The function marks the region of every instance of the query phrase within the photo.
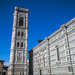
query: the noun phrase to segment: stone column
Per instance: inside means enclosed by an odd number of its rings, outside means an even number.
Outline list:
[[[25,32],[26,36],[25,40],[26,38],[25,43],[25,69],[26,71],[25,70],[26,74],[25,72],[24,75],[27,75],[28,70],[27,72],[27,53],[28,41],[28,13],[26,13],[25,20],[25,29],[26,27]]]
[[[66,46],[66,50],[68,51],[65,52],[68,52],[67,57],[68,58],[70,59],[66,61],[68,62],[70,67],[71,67],[72,73],[72,75],[74,75],[72,63],[71,52],[69,44],[68,34],[67,30],[67,26],[64,25],[65,33]]]

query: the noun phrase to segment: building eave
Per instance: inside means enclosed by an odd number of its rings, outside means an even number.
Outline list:
[[[73,19],[64,24],[63,23],[57,31],[56,29],[56,33],[55,31],[52,35],[48,36],[48,39],[50,39],[56,35],[58,33],[63,30],[65,26],[68,26],[74,22],[75,22],[75,18],[73,18]]]
[[[72,19],[66,23],[61,25],[59,29],[54,32],[54,33],[49,36],[44,40],[38,44],[38,45],[33,48],[33,50],[37,48],[47,41],[47,40],[52,38],[53,37],[58,33],[64,29],[64,26],[67,26],[73,23],[74,21],[75,23],[75,18]]]

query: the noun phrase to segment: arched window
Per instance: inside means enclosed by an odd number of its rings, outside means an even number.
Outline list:
[[[59,47],[57,46],[56,45],[57,57],[58,62],[60,59],[59,51]]]
[[[18,36],[20,36],[20,32],[18,32]]]
[[[23,47],[23,41],[21,44],[21,47]]]
[[[17,47],[19,47],[19,42],[17,42]]]
[[[23,26],[23,17],[20,17],[19,20],[19,26]]]
[[[24,35],[23,31],[21,34],[22,38]]]

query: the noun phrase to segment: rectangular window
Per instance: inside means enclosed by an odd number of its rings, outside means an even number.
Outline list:
[[[24,75],[24,72],[20,72],[20,75]]]
[[[68,67],[69,72],[72,72],[72,68],[73,67],[69,66]]]
[[[57,59],[59,62],[60,58],[59,53],[59,49],[57,45],[56,47],[57,53]]]
[[[22,17],[20,17],[19,20],[19,26],[23,26],[23,22],[24,18]]]
[[[45,57],[43,56],[44,68],[45,66]]]

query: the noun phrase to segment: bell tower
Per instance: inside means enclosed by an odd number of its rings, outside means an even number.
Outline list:
[[[28,43],[27,45],[28,35],[28,16],[29,10],[27,9],[16,7],[15,6],[14,17],[13,27],[12,34],[11,48],[10,57],[10,62],[8,71],[8,75],[27,75],[27,49]]]

